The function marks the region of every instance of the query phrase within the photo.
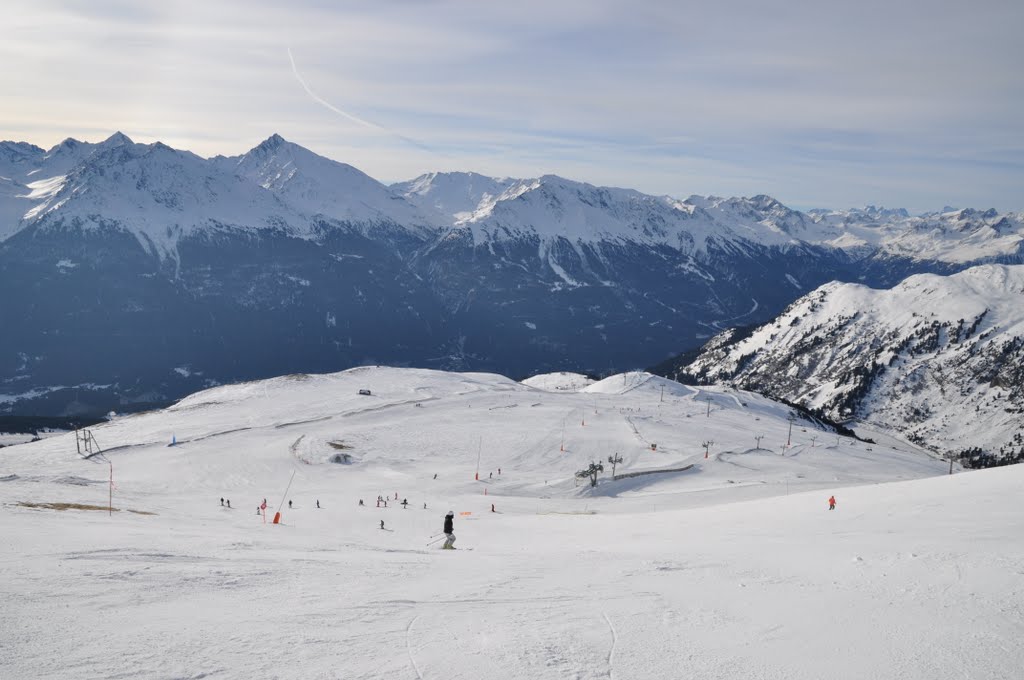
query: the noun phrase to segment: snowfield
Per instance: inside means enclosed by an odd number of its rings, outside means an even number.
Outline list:
[[[891,438],[874,445],[839,437],[791,416],[787,407],[754,394],[722,388],[690,388],[643,373],[620,374],[575,391],[533,387],[494,375],[362,367],[333,375],[297,376],[207,389],[165,410],[115,419],[92,430],[105,453],[86,461],[76,453],[74,433],[0,450],[0,493],[6,549],[0,555],[0,674],[5,678],[689,678],[715,679],[1019,678],[1024,659],[1024,515],[1018,506],[1024,466],[948,475],[948,464]],[[613,481],[607,468],[595,490],[573,473],[618,453],[617,475],[683,468]],[[456,551],[440,551],[435,540],[447,509],[455,511]],[[284,523],[276,526],[255,512],[263,497]],[[103,510],[51,509],[61,503],[97,506]],[[112,468],[114,514],[105,511]]]

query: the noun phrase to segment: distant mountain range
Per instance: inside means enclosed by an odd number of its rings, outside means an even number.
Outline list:
[[[699,353],[666,371],[684,382],[725,383],[799,404],[842,422],[866,424],[901,433],[909,440],[959,458],[967,465],[977,467],[1024,460],[1024,266],[979,266],[950,276],[914,275],[890,290],[874,290],[858,284],[829,283],[798,299],[770,324],[720,333]]]
[[[920,216],[874,208],[841,212],[793,211],[770,197],[676,199],[545,176],[533,179],[494,179],[471,173],[435,173],[387,187],[351,166],[326,159],[274,135],[242,156],[205,159],[158,143],[143,145],[117,134],[96,145],[68,139],[48,151],[26,143],[0,142],[0,284],[7,293],[0,302],[0,412],[70,414],[161,403],[209,385],[291,372],[336,370],[367,362],[492,371],[516,377],[556,370],[602,373],[651,364],[700,344],[725,327],[769,320],[795,298],[830,280],[857,281],[885,288],[919,272],[951,273],[981,262],[1024,262],[1024,215],[958,210]]]

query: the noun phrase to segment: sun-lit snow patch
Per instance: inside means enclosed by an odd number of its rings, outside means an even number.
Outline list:
[[[575,288],[583,285],[566,272],[555,259],[551,252],[546,253],[546,262],[553,272],[561,278],[565,285]]]
[[[34,218],[51,208],[50,201],[59,193],[66,183],[66,176],[62,175],[36,181],[28,184],[27,188],[31,189],[30,193],[21,197],[38,202],[36,206],[30,209],[24,214],[23,219],[29,220]],[[53,209],[59,208],[63,201],[52,206]]]
[[[81,383],[74,385],[51,385],[44,387],[36,388],[21,393],[13,394],[0,394],[0,404],[11,403],[38,398],[62,390],[76,389],[97,391],[109,389],[113,385],[109,384],[87,383]]]
[[[533,376],[522,381],[523,384],[538,389],[550,391],[578,391],[596,381],[582,374],[569,372],[556,372]]]

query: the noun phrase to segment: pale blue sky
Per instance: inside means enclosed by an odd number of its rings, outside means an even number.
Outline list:
[[[50,147],[68,136],[95,142],[120,129],[137,141],[159,141],[203,155],[240,154],[275,132],[322,155],[352,164],[386,183],[435,170],[472,170],[492,175],[529,176],[554,173],[585,181],[683,197],[693,194],[750,195],[766,192],[795,207],[852,207],[870,203],[923,211],[950,205],[1024,209],[1024,3],[1019,0],[936,1],[720,0],[714,3],[587,0],[299,2],[180,0],[152,4],[127,0],[4,0],[1,6],[0,137]]]

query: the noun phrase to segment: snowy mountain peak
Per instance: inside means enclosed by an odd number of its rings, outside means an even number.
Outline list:
[[[269,137],[258,145],[256,148],[263,151],[271,151],[289,143],[281,135],[274,133]]]
[[[352,166],[320,156],[297,144],[289,142],[279,135],[274,134],[244,155],[233,158],[215,159],[216,163],[237,176],[253,182],[277,195],[307,217],[321,216],[348,223],[380,224],[385,223],[411,228],[437,223],[437,216],[418,209],[384,185]]]
[[[869,205],[864,208],[864,211],[873,215],[880,217],[888,217],[909,218],[910,216],[909,212],[903,208],[892,209],[883,207],[878,207],[873,205]]]
[[[391,185],[391,189],[414,204],[437,212],[456,223],[471,217],[484,203],[492,201],[510,186],[520,181],[512,178],[494,178],[471,172],[436,172],[422,175],[412,180]]]
[[[50,149],[48,153],[51,154],[62,151],[72,151],[88,144],[71,137],[65,139]]]
[[[129,137],[122,132],[118,131],[113,134],[98,145],[101,148],[109,148],[124,145],[132,145],[135,143]]]
[[[6,141],[0,141],[0,153],[7,157],[30,157],[45,154],[45,150],[32,144],[26,142]]]

